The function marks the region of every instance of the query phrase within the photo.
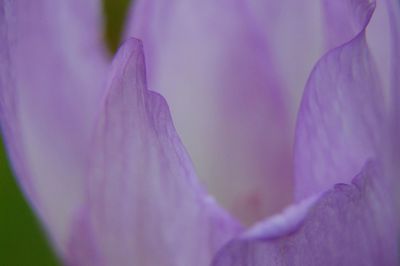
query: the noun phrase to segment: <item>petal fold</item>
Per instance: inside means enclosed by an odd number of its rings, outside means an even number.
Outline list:
[[[87,203],[76,223],[75,234],[71,239],[68,262],[73,265],[139,265],[143,266],[164,265],[169,266],[208,265],[216,251],[237,233],[239,228],[236,222],[225,214],[199,186],[190,161],[174,129],[167,104],[162,96],[147,89],[143,51],[141,42],[135,39],[129,39],[120,48],[113,63],[108,85],[108,91],[104,104],[104,108],[99,117],[98,125],[94,138],[94,147],[92,151],[91,169],[87,186]]]

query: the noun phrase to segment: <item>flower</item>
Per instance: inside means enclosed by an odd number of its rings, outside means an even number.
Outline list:
[[[400,11],[399,2],[388,0],[294,1],[241,1],[229,0],[179,1],[139,0],[132,9],[125,41],[110,64],[101,37],[100,1],[0,0],[0,91],[1,123],[9,154],[21,186],[46,228],[61,258],[67,265],[166,265],[170,266],[299,265],[397,265],[399,252],[398,181],[399,140],[399,74]]]

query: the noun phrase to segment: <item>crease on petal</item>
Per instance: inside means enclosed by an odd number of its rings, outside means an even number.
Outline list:
[[[82,199],[82,172],[85,165],[85,152],[96,110],[100,100],[101,78],[106,65],[106,61],[101,32],[102,28],[100,2],[96,0],[84,1],[62,1],[44,0],[32,1],[24,0],[20,1],[0,0],[0,95],[1,125],[6,144],[17,178],[28,198],[46,226],[58,248],[62,253],[68,233],[72,215]]]
[[[167,104],[162,96],[147,89],[144,58],[141,42],[135,39],[128,39],[119,50],[113,63],[109,76],[108,91],[94,137],[94,147],[92,151],[92,160],[87,187],[87,204],[79,215],[70,244],[69,254],[66,261],[73,265],[139,265],[144,266],[163,265],[167,266],[208,265],[216,251],[239,231],[239,225],[218,207],[199,185],[189,158],[174,129]]]

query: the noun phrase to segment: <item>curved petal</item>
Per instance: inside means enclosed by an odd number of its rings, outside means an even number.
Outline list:
[[[372,13],[373,6],[366,5],[364,11],[360,13],[365,19],[364,28],[349,42],[331,51],[320,60],[311,75],[304,95],[297,130],[296,165],[297,182],[306,182],[298,187],[299,202],[281,215],[262,222],[224,247],[214,259],[213,266],[282,265],[396,265],[398,261],[398,251],[399,219],[396,207],[396,192],[386,168],[385,157],[380,157],[382,147],[380,138],[386,136],[384,131],[385,121],[383,115],[381,88],[365,40],[365,27]],[[341,181],[349,182],[349,175],[360,169],[361,173],[353,179],[351,184],[334,184]],[[376,161],[368,163],[363,167],[364,163],[370,156],[378,157]]]
[[[318,200],[307,204],[293,207],[297,209],[308,208],[308,213],[301,223],[292,223],[290,217],[284,216],[279,219],[281,231],[286,233],[278,235],[268,230],[272,221],[268,221],[255,232],[251,232],[240,239],[233,241],[221,250],[214,261],[213,266],[239,266],[296,265],[325,265],[329,266],[340,265],[363,265],[367,266],[380,265],[398,265],[398,221],[392,208],[393,196],[382,182],[383,177],[380,168],[373,163],[369,163],[364,168],[362,172],[353,180],[352,184],[338,184],[332,189],[319,196]],[[296,217],[303,214],[299,213]]]
[[[248,10],[243,6],[242,1],[168,1],[138,1],[135,5],[129,35],[143,39],[146,54],[149,59],[149,87],[163,94],[168,101],[178,130],[193,159],[200,177],[205,183],[209,191],[233,214],[241,219],[245,224],[249,224],[260,218],[277,211],[290,202],[292,193],[291,141],[293,125],[291,127],[287,98],[274,62],[272,53],[262,34],[256,30]]]
[[[325,36],[325,46],[331,49],[340,45],[352,39],[358,32],[365,27],[366,20],[370,20],[370,14],[366,13],[366,10],[375,9],[375,1],[371,0],[351,0],[339,1],[321,0],[322,4],[323,16],[325,24],[324,30]]]
[[[73,265],[139,265],[143,266],[164,265],[176,266],[197,265],[201,266],[209,264],[214,253],[239,230],[237,224],[217,207],[198,185],[191,163],[174,129],[167,104],[162,96],[148,90],[145,78],[145,66],[141,42],[130,38],[120,49],[114,60],[109,81],[109,89],[99,121],[94,140],[94,148],[87,194],[88,198],[87,205],[78,221],[70,244],[69,263]]]
[[[325,30],[325,46],[330,49],[350,40],[363,26],[364,22],[362,17],[362,13],[365,7],[369,5],[371,1],[360,0],[344,1],[335,1],[323,0],[322,5],[324,14]],[[384,93],[386,105],[389,105],[392,98],[389,87],[391,68],[390,61],[393,56],[390,48],[391,42],[391,28],[388,13],[388,8],[384,1],[378,0],[373,15],[366,31],[366,35],[369,49],[378,68],[377,69],[383,85],[381,89]]]
[[[0,0],[0,103],[2,128],[17,176],[29,198],[47,225],[59,248],[63,248],[73,213],[82,199],[83,168],[86,148],[94,117],[100,98],[101,79],[106,65],[105,54],[103,48],[101,30],[100,4],[98,0],[83,1],[40,0],[36,1],[24,0],[18,1]]]
[[[386,123],[384,119],[383,92],[376,68],[371,56],[365,40],[365,32],[363,28],[360,33],[350,42],[330,52],[320,60],[311,75],[306,87],[298,117],[296,133],[295,156],[295,187],[296,199],[302,199],[319,192],[326,190],[334,184],[339,182],[348,183],[352,177],[358,173],[366,160],[380,155],[379,150],[382,146],[382,140]],[[357,21],[364,21],[364,28],[368,22],[374,9],[374,3],[364,6],[363,14],[356,5],[354,17],[361,16]]]

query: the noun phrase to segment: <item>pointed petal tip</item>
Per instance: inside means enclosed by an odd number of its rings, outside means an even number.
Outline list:
[[[143,48],[143,44],[141,40],[140,39],[132,38],[128,38],[122,42],[116,53],[116,54],[113,60],[113,64],[115,64],[115,62],[122,62],[124,65],[128,63],[129,60],[125,60],[125,59],[130,57],[135,54],[139,56],[140,56],[144,57]]]
[[[105,265],[127,265],[133,263],[140,265],[208,265],[216,251],[240,230],[234,221],[225,216],[224,210],[217,208],[207,200],[207,196],[201,189],[190,160],[174,128],[167,103],[163,97],[148,90],[144,78],[145,65],[141,40],[129,39],[121,45],[112,64],[104,107],[99,114],[98,125],[94,133],[93,147],[86,191],[87,205],[78,218],[70,240],[68,257],[73,265],[99,265],[98,261]]]
[[[124,88],[129,90],[129,91],[138,89],[137,92],[147,90],[146,67],[142,41],[138,39],[134,38],[127,38],[121,45],[118,49],[113,59],[109,72],[107,82],[106,90],[103,99],[104,102],[108,97],[108,93],[113,93],[110,88],[116,87],[122,89]],[[129,79],[136,79],[136,85],[142,85],[137,87],[130,86],[116,85],[116,82],[126,82],[128,78]],[[130,71],[133,73],[130,75],[121,75],[126,71]],[[133,80],[129,81],[133,83]]]
[[[119,49],[126,49],[135,50],[135,49],[143,51],[143,44],[142,40],[132,37],[130,37],[123,41]]]

